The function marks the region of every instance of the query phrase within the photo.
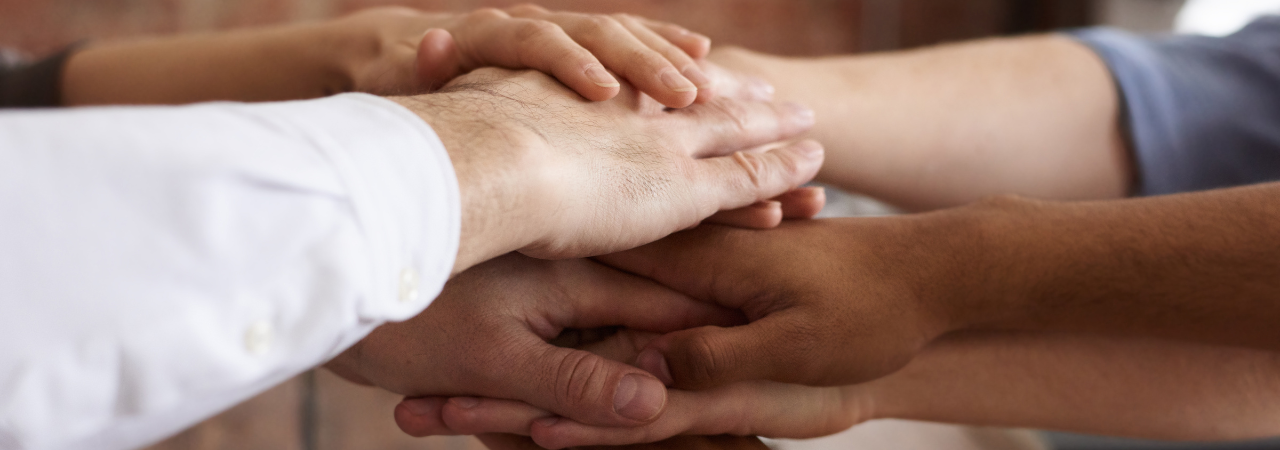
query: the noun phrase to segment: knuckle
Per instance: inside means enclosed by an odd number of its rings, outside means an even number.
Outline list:
[[[689,339],[687,346],[689,362],[687,373],[689,378],[688,382],[698,386],[705,386],[713,384],[722,376],[724,369],[731,359],[714,338],[707,334],[698,334]]]
[[[623,24],[630,24],[639,23],[636,17],[630,14],[624,13],[616,13],[609,16],[616,21]]]
[[[523,19],[518,26],[516,33],[516,38],[523,42],[539,40],[554,36],[562,31],[559,26],[552,22],[539,19]]]
[[[517,15],[538,14],[545,14],[550,12],[548,10],[538,5],[530,3],[523,3],[509,8],[510,12]]]
[[[752,153],[736,152],[733,157],[738,164],[746,173],[751,183],[751,187],[758,188],[763,186],[767,168],[760,155]]]
[[[577,351],[569,353],[560,363],[556,374],[555,397],[557,402],[563,406],[584,405],[599,397],[603,392],[602,378],[607,372],[605,361],[600,357],[584,352]]]
[[[711,108],[708,108],[725,124],[731,127],[732,132],[739,136],[745,136],[752,131],[750,116],[750,110],[743,104],[738,102],[718,100],[710,103]]]
[[[614,31],[618,29],[621,25],[616,19],[607,15],[591,14],[585,16],[584,19],[589,27],[597,29]]]
[[[466,21],[471,22],[479,22],[509,18],[509,15],[499,9],[488,7],[490,8],[479,8],[466,15]]]

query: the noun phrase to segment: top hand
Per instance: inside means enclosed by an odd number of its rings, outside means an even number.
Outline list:
[[[414,97],[394,98],[431,124],[449,151],[461,188],[463,208],[462,239],[454,274],[485,259],[515,250],[540,258],[562,258],[594,255],[631,248],[694,225],[720,211],[740,208],[784,193],[812,179],[822,162],[822,148],[812,140],[772,149],[758,147],[797,136],[814,123],[811,113],[800,105],[782,105],[724,97],[688,108],[669,110],[624,85],[623,94],[607,102],[586,103],[549,77],[536,72],[515,73],[498,69],[482,69],[457,79],[441,93]]]

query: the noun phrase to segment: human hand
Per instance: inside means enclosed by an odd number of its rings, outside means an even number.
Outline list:
[[[439,94],[393,98],[430,123],[449,151],[462,194],[462,236],[455,273],[488,258],[515,250],[540,258],[562,258],[587,256],[630,248],[694,225],[720,211],[741,208],[785,193],[813,178],[822,162],[822,147],[813,141],[763,147],[771,143],[795,137],[812,125],[813,117],[803,106],[742,100],[727,97],[672,111],[624,85],[623,94],[607,102],[586,103],[555,81],[537,72],[512,72],[489,67],[458,78]]]
[[[875,379],[898,370],[934,338],[961,326],[963,304],[953,300],[967,285],[953,274],[964,273],[963,258],[936,255],[964,255],[949,248],[950,222],[942,213],[923,216],[795,221],[765,232],[706,225],[636,249],[597,258],[602,262],[654,280],[690,296],[744,312],[751,323],[726,329],[712,326],[670,333],[652,341],[636,363],[674,387],[701,389],[748,380],[764,380],[826,386],[852,384]]]
[[[687,435],[689,436],[677,436],[657,442],[637,444],[624,446],[583,446],[583,450],[770,450],[757,436],[734,436],[730,435],[708,436]],[[526,437],[508,434],[481,434],[476,437],[491,450],[543,450],[535,442]]]
[[[414,436],[475,434],[493,450],[519,450],[534,445],[544,448],[555,449],[573,446],[620,445],[657,442],[666,444],[672,436],[718,435],[727,434],[739,436],[756,435],[797,438],[817,437],[841,431],[873,417],[878,391],[875,384],[837,387],[812,387],[765,381],[749,381],[701,391],[669,390],[666,410],[653,422],[635,427],[606,427],[586,425],[519,401],[473,397],[448,399],[439,397],[405,399],[395,410],[395,419],[402,430]],[[657,334],[624,329],[611,336],[577,347],[612,360],[630,362]]]
[[[602,102],[619,94],[620,84],[611,71],[668,107],[678,107],[712,99],[714,82],[695,61],[709,52],[710,40],[677,26],[623,14],[607,15],[549,11],[534,5],[522,5],[504,9],[486,8],[463,14],[427,13],[408,8],[388,7],[369,9],[335,21],[332,27],[338,34],[367,44],[353,47],[346,65],[357,90],[385,95],[413,93],[438,88],[454,78],[478,68],[492,66],[513,69],[533,69],[548,73],[587,99]]]
[[[648,281],[586,260],[543,261],[512,253],[471,269],[447,283],[441,295],[422,313],[410,320],[381,326],[325,366],[352,382],[372,384],[406,396],[481,396],[519,400],[585,423],[609,426],[636,426],[652,420],[663,410],[667,396],[662,383],[643,370],[580,350],[558,347],[547,343],[566,328],[590,328],[618,326],[655,331],[668,331],[704,324],[728,325],[742,320],[738,313],[693,300]]]
[[[767,446],[756,436],[734,436],[730,435],[708,436],[690,436],[677,436],[657,442],[620,446],[584,446],[582,450],[770,450]],[[475,436],[491,450],[543,450],[535,442],[526,437],[508,434],[483,434]]]

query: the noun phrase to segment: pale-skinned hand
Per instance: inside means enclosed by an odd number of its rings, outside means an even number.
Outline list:
[[[356,90],[380,94],[407,94],[438,88],[454,78],[478,68],[491,66],[512,69],[533,69],[548,73],[587,99],[600,101],[615,97],[621,90],[619,76],[668,107],[684,107],[696,101],[710,101],[716,81],[694,62],[708,54],[710,40],[678,26],[622,14],[610,15],[554,12],[532,5],[522,5],[504,9],[486,8],[460,14],[424,12],[408,8],[388,7],[365,10],[334,22],[332,28],[365,44],[368,51],[354,52],[347,62]]]
[[[548,343],[565,329],[618,326],[662,332],[710,323],[730,324],[742,321],[738,313],[693,300],[648,281],[586,260],[543,261],[511,253],[474,268],[452,279],[438,298],[422,313],[408,321],[383,325],[325,366],[352,382],[375,385],[406,396],[481,396],[519,400],[589,424],[632,427],[655,419],[666,405],[666,391],[661,382],[643,370],[580,350],[554,346]]]
[[[603,102],[586,102],[544,74],[486,68],[458,78],[438,94],[392,98],[423,118],[443,141],[454,165],[462,196],[462,238],[455,274],[480,261],[515,250],[540,258],[564,258],[596,255],[631,248],[693,226],[722,211],[742,208],[782,195],[811,180],[822,163],[822,147],[815,142],[778,143],[796,137],[813,125],[812,113],[800,105],[738,99],[728,95],[686,108],[671,110],[625,85],[619,97]],[[781,204],[767,207],[765,226],[774,225],[785,208]],[[753,221],[723,213],[712,221],[748,224]]]

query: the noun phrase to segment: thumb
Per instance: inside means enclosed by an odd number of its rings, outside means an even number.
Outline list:
[[[435,90],[443,86],[462,72],[460,54],[453,36],[446,29],[429,29],[423,36],[419,44],[416,61],[417,76],[419,84],[429,90]]]
[[[494,381],[508,387],[496,397],[517,399],[576,421],[602,426],[639,426],[657,419],[666,406],[667,392],[662,382],[643,370],[584,351],[546,345],[543,351],[535,351],[510,364],[506,374],[494,374],[503,378]]]
[[[637,356],[636,365],[653,374],[669,386],[697,390],[727,385],[738,381],[767,380],[795,383],[811,382],[805,374],[814,373],[814,339],[787,325],[792,322],[785,317],[794,315],[784,311],[766,317],[747,325],[727,328],[708,326],[671,333],[655,339]]]
[[[697,160],[698,170],[694,188],[698,193],[705,193],[716,201],[708,203],[716,210],[701,211],[705,217],[718,211],[742,207],[783,194],[813,179],[822,165],[824,153],[823,147],[815,141],[805,140],[762,153],[737,152],[731,155]]]

